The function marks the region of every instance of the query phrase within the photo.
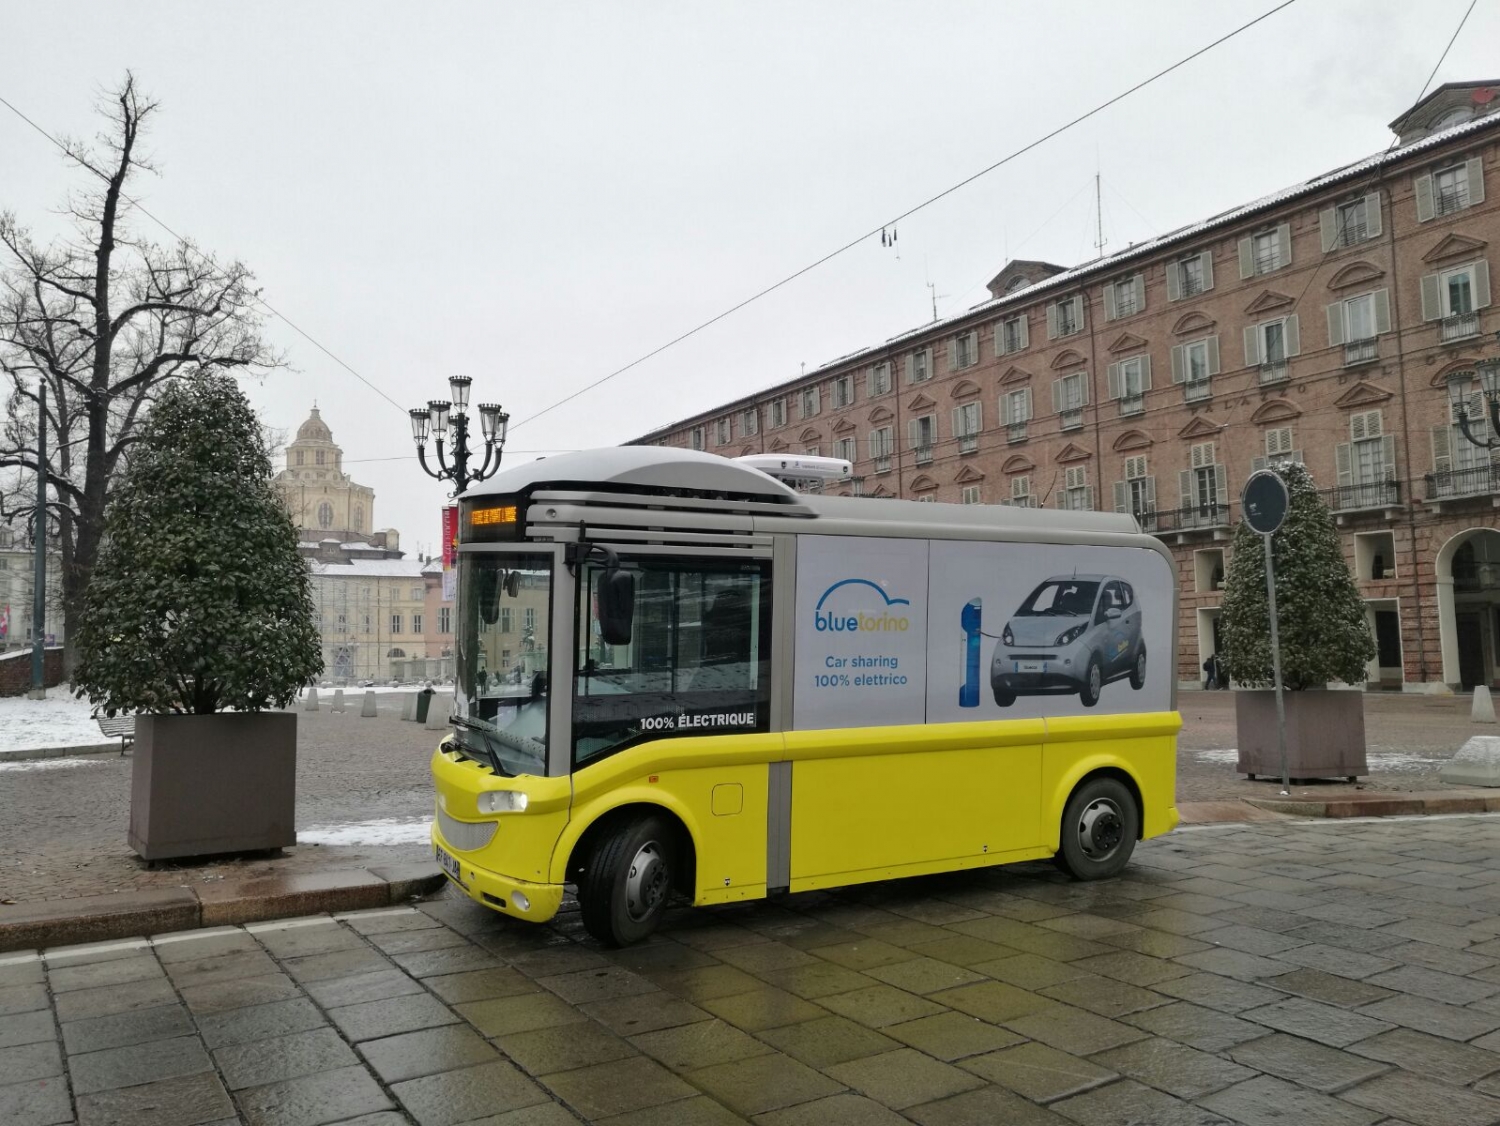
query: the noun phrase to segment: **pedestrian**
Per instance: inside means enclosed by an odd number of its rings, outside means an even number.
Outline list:
[[[1218,663],[1216,654],[1210,654],[1203,665],[1205,676],[1205,690],[1213,690],[1219,688],[1218,677]]]

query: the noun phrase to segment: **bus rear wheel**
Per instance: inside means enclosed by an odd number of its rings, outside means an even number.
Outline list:
[[[1115,876],[1128,863],[1140,831],[1140,811],[1133,795],[1123,783],[1113,777],[1097,777],[1084,782],[1070,797],[1062,817],[1059,850],[1054,859],[1060,869],[1077,880],[1095,880]]]
[[[617,947],[640,941],[655,932],[664,914],[674,886],[677,851],[676,832],[664,817],[649,814],[618,823],[600,837],[579,882],[578,890],[583,924],[588,933],[606,946]]]

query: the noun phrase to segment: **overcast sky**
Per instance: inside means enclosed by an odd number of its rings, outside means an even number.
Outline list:
[[[472,375],[476,400],[502,401],[516,423],[1030,141],[1272,6],[1273,0],[1004,2],[478,3],[52,3],[0,0],[0,93],[54,134],[92,135],[96,95],[130,68],[163,106],[148,143],[162,174],[136,185],[147,206],[177,230],[254,268],[269,302],[404,407],[445,396],[450,373]],[[899,225],[899,256],[875,239],[588,395],[513,432],[507,459],[620,441],[931,320],[933,282],[940,316],[974,305],[1008,256],[1074,264],[1095,256],[1094,174],[1100,170],[1107,253],[1385,148],[1389,121],[1415,100],[1469,0],[1301,0],[1239,38]],[[294,429],[317,398],[356,478],[376,488],[376,524],[400,528],[407,550],[437,542],[443,489],[414,464],[407,417],[273,318],[266,331],[294,363],[250,390],[269,425]],[[54,207],[78,175],[45,140],[0,106],[0,203],[44,236],[58,228]],[[1495,77],[1500,5],[1482,3],[1433,81]]]

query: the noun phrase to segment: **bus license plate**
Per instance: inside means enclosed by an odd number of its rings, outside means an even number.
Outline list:
[[[460,865],[456,859],[445,852],[441,847],[434,845],[435,857],[438,864],[448,875],[461,884]]]
[[[1040,673],[1045,671],[1045,662],[1039,661],[1019,661],[1015,663],[1015,671],[1023,673]]]

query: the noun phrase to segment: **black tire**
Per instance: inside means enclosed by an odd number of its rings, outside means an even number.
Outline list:
[[[1061,870],[1075,879],[1085,881],[1115,876],[1129,861],[1140,832],[1140,810],[1130,790],[1118,780],[1110,777],[1098,777],[1081,784],[1070,797],[1065,807],[1060,828],[1060,845],[1054,861]]]
[[[588,933],[606,946],[617,947],[640,941],[654,932],[664,915],[672,892],[678,859],[678,835],[673,825],[661,815],[646,815],[619,822],[601,835],[577,883],[582,921]]]
[[[1104,682],[1104,677],[1102,665],[1097,655],[1090,658],[1080,690],[1080,701],[1084,707],[1093,707],[1098,703]]]
[[[1008,707],[1014,704],[1017,698],[1015,693],[1006,690],[998,685],[992,686],[995,703],[1001,707]]]
[[[1146,677],[1147,651],[1143,642],[1139,648],[1130,668],[1129,681],[1131,688],[1135,690],[1141,690],[1144,686]]]

